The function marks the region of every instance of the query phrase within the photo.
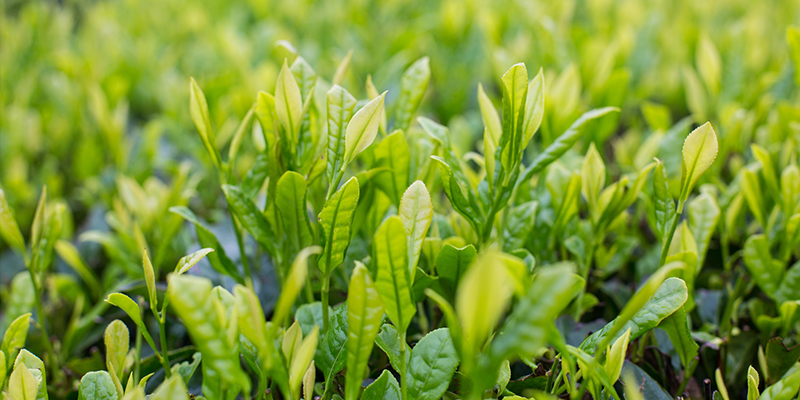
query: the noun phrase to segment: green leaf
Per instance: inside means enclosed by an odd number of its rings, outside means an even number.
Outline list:
[[[478,256],[466,272],[460,282],[456,296],[455,309],[462,328],[461,338],[462,338],[460,355],[463,362],[462,369],[469,375],[471,368],[470,362],[474,362],[475,358],[504,313],[513,292],[513,278],[505,266],[504,261],[500,253],[489,251]]]
[[[110,375],[105,371],[94,371],[88,373],[81,378],[79,389],[79,400],[114,400],[118,399],[116,387]]]
[[[398,205],[409,178],[409,171],[410,155],[408,146],[403,131],[396,131],[385,138],[374,148],[375,168],[385,168],[385,172],[382,172],[380,177],[375,181],[376,185],[384,191],[391,200],[394,205]]]
[[[13,212],[9,206],[6,199],[5,192],[0,188],[0,237],[11,247],[16,251],[21,254],[27,259],[27,251],[23,237],[15,218]]]
[[[318,216],[319,222],[323,229],[325,246],[321,258],[320,267],[325,275],[330,275],[333,269],[342,264],[351,240],[351,230],[352,222],[360,194],[360,189],[357,177],[352,177],[337,191],[329,199]]]
[[[588,122],[606,115],[612,112],[619,112],[619,109],[615,107],[605,107],[591,110],[583,114],[560,136],[533,160],[519,179],[517,184],[529,181],[535,174],[539,172],[559,158],[577,142],[581,137],[583,129]]]
[[[275,242],[275,236],[268,222],[264,216],[258,209],[250,198],[249,199],[239,187],[225,184],[222,188],[229,206],[241,224],[253,237],[257,241],[264,246],[271,255],[277,254],[277,248]]]
[[[215,251],[213,248],[204,248],[191,254],[185,256],[180,259],[177,264],[174,271],[176,275],[180,275],[185,273],[200,261],[208,254]]]
[[[516,305],[501,329],[502,335],[496,336],[489,346],[488,355],[489,365],[481,364],[480,371],[495,371],[503,360],[520,358],[525,359],[534,356],[539,349],[545,345],[548,327],[564,309],[583,286],[584,282],[572,273],[572,267],[566,264],[562,264],[540,270],[534,279],[533,284],[526,288],[526,292]],[[484,373],[486,383],[497,378]],[[480,387],[486,388],[485,383]]]
[[[411,353],[406,342],[400,342],[400,337],[398,333],[397,328],[393,325],[387,323],[382,325],[381,329],[375,339],[375,343],[387,356],[392,367],[397,371],[401,371],[401,346],[405,346],[406,366],[410,359]]]
[[[233,137],[229,148],[228,157],[228,162],[232,167],[235,162],[236,157],[245,133],[247,132],[247,129],[251,124],[255,114],[256,104],[253,104],[246,114],[241,122],[238,127]]]
[[[381,113],[383,110],[386,91],[383,94],[367,103],[365,106],[355,113],[346,128],[345,135],[345,143],[344,160],[342,170],[347,165],[361,152],[372,144],[377,134]]]
[[[244,280],[235,264],[230,260],[216,236],[206,225],[202,223],[192,211],[188,208],[183,206],[171,207],[169,211],[182,217],[188,221],[194,224],[199,244],[202,248],[212,248],[216,251],[207,254],[206,256],[213,268],[220,273],[234,278],[238,283],[243,284]]]
[[[404,332],[407,328],[416,311],[411,291],[411,281],[407,258],[408,252],[405,231],[401,219],[397,216],[392,216],[384,221],[375,234],[374,243],[374,261],[377,266],[377,277],[374,285],[380,294],[390,320],[397,326],[399,331]]]
[[[165,380],[150,397],[150,400],[189,400],[188,391],[180,375],[176,374]]]
[[[216,144],[216,140],[209,113],[207,102],[202,90],[194,79],[190,77],[190,111],[192,119],[204,145],[214,165],[220,170],[222,164],[220,155]]]
[[[685,201],[688,197],[692,189],[705,171],[709,168],[716,158],[718,151],[718,143],[716,135],[709,121],[694,130],[686,137],[682,151],[682,167],[680,199]]]
[[[278,120],[283,128],[288,140],[287,147],[295,152],[300,130],[303,108],[300,89],[296,80],[290,69],[286,60],[285,60],[278,76],[275,88],[275,110]]]
[[[394,376],[387,370],[383,370],[380,376],[369,385],[365,389],[361,397],[362,400],[400,400],[401,398],[400,386]]]
[[[291,309],[297,298],[303,286],[306,282],[306,278],[308,273],[308,258],[314,254],[318,254],[323,250],[318,246],[311,246],[301,250],[296,256],[282,288],[282,290],[275,307],[273,315],[273,321],[281,325],[291,313]]]
[[[5,354],[1,349],[0,352],[0,382],[4,382],[0,384],[4,385],[5,379],[7,375],[7,362]]]
[[[394,115],[395,119],[394,125],[394,129],[399,129],[404,131],[408,130],[414,114],[421,102],[422,98],[425,93],[431,74],[428,57],[422,57],[411,65],[403,74],[400,81],[400,91]]]
[[[760,395],[759,386],[759,376],[757,371],[751,366],[749,366],[748,371],[748,389],[747,400],[758,400]]]
[[[304,338],[301,345],[294,353],[291,362],[289,371],[290,387],[293,393],[299,394],[302,381],[305,374],[313,360],[319,338],[319,327],[315,326],[309,335]]]
[[[433,400],[440,399],[448,387],[459,362],[448,328],[441,328],[430,332],[421,339],[412,350],[404,382],[407,386],[408,398],[420,400]]]
[[[292,171],[287,171],[280,179],[277,184],[276,205],[279,211],[283,228],[288,244],[288,250],[289,254],[294,254],[312,244],[313,240],[308,214],[306,200],[307,186],[304,176]]]
[[[698,259],[697,264],[698,272],[703,265],[709,246],[712,237],[715,232],[721,213],[720,209],[715,200],[709,193],[703,193],[690,202],[688,206],[689,216],[689,227],[697,243],[697,249]]]
[[[358,400],[361,389],[361,383],[367,370],[367,365],[375,337],[380,327],[384,309],[381,297],[369,276],[368,270],[361,263],[356,262],[349,288],[347,301],[348,327],[347,356],[347,367],[345,390],[345,400]]]
[[[34,308],[36,295],[30,273],[27,270],[16,274],[11,281],[8,290],[7,302],[4,303],[4,315],[0,324],[0,332],[4,332],[9,325],[16,319],[23,314],[28,313]]]
[[[767,186],[768,191],[776,200],[780,198],[780,192],[778,179],[778,175],[772,161],[772,158],[769,152],[765,149],[757,144],[751,144],[751,151],[755,159],[757,159],[761,166],[761,171]]]
[[[102,291],[102,288],[94,275],[81,257],[76,247],[70,242],[62,239],[56,242],[54,248],[59,256],[76,272],[87,285],[93,295],[100,296]]]
[[[765,216],[764,194],[761,189],[761,185],[757,174],[752,170],[746,167],[741,169],[741,178],[740,183],[742,192],[750,210],[758,223],[763,228],[767,227],[767,222]]]
[[[627,329],[623,335],[616,339],[614,343],[607,351],[607,356],[603,367],[610,381],[614,382],[618,380],[622,370],[626,357],[627,347],[630,340],[630,329]]]
[[[23,368],[27,368],[33,375],[37,382],[37,393],[36,400],[47,400],[48,398],[46,376],[45,366],[42,360],[32,353],[25,349],[22,349],[14,361],[14,369]],[[4,364],[1,368],[5,368]]]
[[[501,165],[509,171],[502,185],[507,185],[510,178],[520,165],[522,153],[526,143],[523,142],[525,134],[523,130],[525,118],[525,103],[527,98],[528,84],[528,77],[527,70],[524,64],[520,63],[513,66],[502,76],[503,104],[503,132],[499,144]]]
[[[25,346],[25,344],[30,326],[31,313],[26,313],[13,320],[4,334],[1,350],[7,356],[7,362],[16,358],[17,351]]]
[[[317,350],[315,358],[315,363],[323,373],[326,390],[332,382],[334,376],[345,367],[347,359],[348,325],[348,320],[347,305],[343,304],[335,309],[330,317],[328,329],[322,335]]]
[[[743,255],[744,262],[753,279],[760,288],[770,297],[774,296],[783,278],[784,270],[783,263],[773,258],[770,251],[770,247],[767,238],[761,234],[757,234],[749,237],[744,246]]]
[[[649,330],[654,328],[663,320],[683,306],[688,298],[687,286],[680,278],[666,278],[676,270],[683,268],[683,262],[673,262],[663,266],[645,282],[625,306],[618,317],[609,323],[605,327],[589,336],[581,343],[580,348],[592,354],[598,349],[603,349],[609,344],[620,336],[624,331],[631,327],[631,340],[635,339]]]
[[[493,149],[499,145],[503,130],[499,115],[496,110],[493,104],[485,92],[482,85],[479,82],[478,87],[478,101],[483,120],[485,127],[485,132],[484,137],[487,138]],[[485,159],[494,158],[494,152],[486,152]],[[442,143],[448,147],[449,147],[449,143]]]
[[[451,298],[455,296],[456,290],[462,277],[466,272],[468,267],[472,264],[478,254],[473,244],[461,248],[457,248],[450,244],[444,244],[441,248],[435,262],[436,271],[440,279],[439,281],[442,287]]]
[[[526,242],[535,225],[535,221],[538,205],[538,201],[531,201],[519,205],[511,209],[505,217],[503,236],[503,248],[506,252],[524,248]]]
[[[124,370],[126,358],[128,354],[130,341],[130,333],[126,325],[121,320],[113,320],[107,327],[104,334],[104,342],[106,349],[106,363],[109,371],[113,370],[117,373],[117,377],[121,380],[124,375]]]
[[[473,206],[469,200],[465,197],[461,182],[456,179],[450,165],[439,157],[435,156],[430,157],[440,163],[440,166],[442,183],[446,194],[452,205],[455,210],[476,226],[480,218],[478,212]]]
[[[791,348],[787,347],[783,339],[776,337],[769,340],[766,345],[765,350],[766,367],[765,371],[768,371],[765,381],[770,382],[775,381],[786,373],[800,358],[800,346],[797,345]]]
[[[138,304],[127,295],[120,293],[113,293],[108,295],[105,301],[110,304],[122,309],[141,330],[145,330],[145,327],[141,317],[141,312]]]
[[[606,168],[602,158],[596,148],[594,142],[592,142],[582,164],[581,173],[582,194],[585,197],[593,216],[599,217],[599,208],[598,210],[600,192],[605,186],[605,182]]]
[[[408,268],[410,275],[411,281],[414,281],[414,277],[425,237],[431,224],[433,216],[433,208],[430,195],[425,184],[421,181],[417,180],[409,186],[402,196],[398,213],[403,225],[408,241]]]
[[[784,214],[789,215],[795,214],[795,211],[800,203],[800,169],[796,164],[791,164],[782,171],[780,179],[781,195],[781,207]]]
[[[327,154],[328,158],[327,171],[328,180],[331,185],[335,185],[334,178],[339,171],[343,168],[345,145],[345,133],[347,126],[354,114],[357,101],[349,92],[340,86],[335,85],[327,92],[327,117],[328,137]]]
[[[778,304],[782,304],[788,301],[800,300],[800,260],[787,269],[780,282],[780,283],[773,296]]]
[[[713,42],[707,34],[702,34],[697,44],[696,61],[699,73],[702,78],[709,93],[716,95],[720,89],[720,83],[722,72],[722,62],[721,57],[716,47]]]
[[[523,148],[525,148],[541,125],[545,108],[545,83],[542,67],[530,83],[528,89],[524,127],[523,129],[524,133]]]
[[[242,388],[245,393],[249,392],[250,382],[240,365],[239,353],[229,340],[224,322],[228,316],[218,297],[213,294],[211,282],[207,279],[189,275],[172,275],[169,281],[167,293],[171,308],[182,321],[187,330],[192,341],[201,353],[204,361],[203,365],[208,367],[215,372],[226,382],[237,385]]]
[[[680,358],[682,365],[687,369],[690,363],[698,354],[699,347],[692,337],[688,318],[684,307],[681,307],[668,317],[661,322],[658,327],[664,330],[668,335]]]
[[[800,388],[800,363],[796,363],[793,367],[788,370],[779,381],[766,388],[759,398],[759,400],[790,400],[796,397]]]
[[[157,310],[157,304],[158,298],[157,294],[156,281],[154,269],[150,260],[147,253],[146,248],[143,252],[143,268],[146,285],[148,293],[148,296],[152,310]]]

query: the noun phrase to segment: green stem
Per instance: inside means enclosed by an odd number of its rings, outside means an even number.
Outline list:
[[[142,337],[141,332],[137,329],[135,342],[136,350],[134,356],[134,369],[133,374],[134,383],[138,383],[140,379],[141,367],[141,357]]]
[[[406,338],[406,332],[404,331],[401,333],[399,333],[400,345],[400,365],[401,391],[401,400],[407,400],[407,383],[406,374],[407,370],[406,353],[407,349]]]
[[[246,286],[252,289],[253,288],[251,271],[248,259],[245,250],[244,240],[242,232],[240,227],[230,207],[228,209],[232,222],[234,229],[235,234],[240,252],[240,257],[245,273],[245,278]]]
[[[323,279],[321,293],[321,301],[323,321],[323,333],[327,331],[329,324],[329,302],[330,280],[330,273],[323,273]]]
[[[659,267],[664,265],[667,257],[668,251],[672,241],[680,219],[681,218],[684,202],[681,198],[678,204],[677,210],[672,221],[669,234],[666,237],[666,241],[662,248],[660,260]]]
[[[681,396],[685,390],[689,380],[693,374],[699,362],[699,357],[694,357],[685,370],[683,378],[676,394],[677,396]]]
[[[37,280],[36,275],[32,270],[32,266],[28,266],[28,270],[34,287],[36,312],[38,321],[36,321],[42,333],[42,342],[48,355],[45,359],[49,359],[49,368],[57,368],[57,357],[54,351],[46,325],[46,320],[42,304],[43,291],[41,286]]]
[[[159,321],[159,334],[161,347],[162,359],[162,365],[164,368],[166,377],[169,378],[171,375],[171,370],[167,347],[166,334],[166,314],[165,310],[162,310],[162,316]]]

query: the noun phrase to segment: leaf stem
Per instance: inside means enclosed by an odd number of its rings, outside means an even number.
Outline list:
[[[664,265],[667,257],[668,252],[680,219],[683,210],[684,200],[680,198],[677,209],[670,227],[670,233],[666,236],[666,240],[663,245],[660,258],[659,267]]]
[[[399,333],[400,347],[400,367],[401,371],[399,371],[401,380],[401,400],[407,400],[407,387],[408,381],[406,377],[407,369],[406,350],[407,352],[406,335],[405,329]]]
[[[330,280],[330,274],[327,272],[323,272],[323,278],[321,292],[321,301],[323,321],[323,327],[322,331],[323,333],[327,331],[329,324],[329,302]]]

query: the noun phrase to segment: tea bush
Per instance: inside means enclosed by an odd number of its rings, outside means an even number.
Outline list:
[[[800,170],[798,163],[800,132],[800,6],[797,2],[588,0],[584,2],[387,1],[257,2],[124,1],[3,2],[0,98],[0,338],[0,387],[3,399],[386,399],[675,399],[794,399],[800,391]]]

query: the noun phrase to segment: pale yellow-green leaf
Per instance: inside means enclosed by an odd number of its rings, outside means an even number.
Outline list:
[[[150,397],[150,400],[189,400],[188,392],[184,382],[179,374],[173,374],[170,378],[163,382]]]
[[[694,130],[689,134],[685,140],[682,151],[683,160],[682,165],[681,190],[681,199],[686,200],[693,187],[705,171],[709,168],[716,158],[718,151],[718,143],[716,135],[709,121]]]
[[[9,389],[8,394],[11,400],[34,400],[37,398],[38,388],[38,381],[31,371],[26,366],[21,366],[14,369],[10,376],[8,387]]]
[[[360,153],[372,144],[377,134],[381,113],[383,110],[386,91],[378,97],[368,102],[365,106],[355,113],[347,126],[345,134],[345,148],[343,169],[348,164]]]
[[[315,325],[311,332],[303,340],[301,345],[295,352],[291,361],[289,374],[290,386],[293,392],[298,392],[299,390],[305,374],[314,357],[319,337],[319,327]]]
[[[11,209],[8,205],[4,191],[0,188],[0,236],[8,245],[27,258],[27,252],[22,234]]]
[[[312,360],[303,378],[303,393],[304,399],[313,399],[314,389],[316,370],[315,366],[315,362]]]
[[[374,84],[372,80],[371,75],[368,75],[366,82],[366,90],[369,100],[373,100],[379,97],[380,93]],[[387,128],[387,113],[385,107],[380,111],[380,121],[379,125],[380,131],[386,134]]]
[[[300,89],[294,76],[289,68],[288,63],[284,59],[284,63],[278,76],[275,91],[275,111],[279,121],[290,141],[290,148],[293,150],[297,141],[300,128],[303,108]]]
[[[605,187],[605,180],[606,168],[601,156],[597,150],[594,143],[591,143],[583,162],[581,170],[581,174],[582,192],[588,204],[593,216],[599,216],[599,198],[601,190]]]
[[[695,69],[689,66],[684,66],[682,69],[682,73],[687,106],[696,120],[703,120],[707,118],[708,104],[707,95],[702,82],[700,80]]]
[[[308,271],[308,259],[311,255],[320,253],[323,249],[318,246],[310,246],[300,251],[295,258],[292,264],[291,269],[285,281],[285,284],[280,295],[273,315],[273,319],[276,323],[281,324],[289,314],[294,303],[301,289],[305,282]]]
[[[455,304],[455,310],[462,326],[462,359],[472,359],[477,353],[496,326],[509,302],[513,291],[513,280],[504,264],[503,258],[496,252],[488,251],[478,257],[469,268],[459,284]]]
[[[174,272],[179,275],[183,274],[194,266],[208,254],[215,251],[214,249],[210,248],[204,248],[186,256],[182,257],[177,264]]]
[[[792,61],[794,65],[794,72],[795,82],[800,86],[800,28],[796,27],[787,27],[787,39],[789,43],[790,49],[790,54]]]
[[[134,322],[140,329],[144,327],[141,317],[141,313],[138,304],[125,294],[119,293],[113,293],[107,296],[105,301],[123,310]]]
[[[631,330],[629,327],[624,334],[618,338],[608,350],[604,368],[608,376],[610,381],[614,382],[618,380],[622,370],[622,367],[625,361],[627,348],[630,337]]]
[[[148,291],[148,295],[152,310],[157,310],[157,295],[155,279],[155,274],[154,269],[147,253],[146,248],[143,253],[143,267],[146,284]]]
[[[706,87],[711,94],[715,94],[719,92],[722,66],[721,57],[715,45],[708,35],[702,34],[697,46],[696,61],[699,73],[704,82]]]
[[[402,197],[398,212],[408,239],[408,265],[411,281],[413,282],[417,265],[424,240],[433,218],[433,208],[430,195],[424,183],[418,180],[411,184]]]
[[[337,68],[334,74],[332,81],[332,85],[341,85],[344,80],[350,64],[353,53],[352,49],[348,51],[348,52],[344,58],[340,63]]]
[[[485,136],[487,133],[493,149],[496,148],[499,143],[502,132],[502,127],[500,118],[498,113],[492,102],[486,94],[481,84],[479,82],[478,89],[478,101],[485,127]],[[495,156],[493,152],[491,154],[487,154],[486,158]]]
[[[130,338],[130,333],[126,325],[121,320],[114,320],[107,327],[104,334],[104,341],[106,349],[106,365],[110,372],[113,376],[115,370],[117,378],[121,379],[123,375],[126,358],[129,350]]]
[[[717,389],[723,400],[730,400],[730,398],[720,369],[718,367],[715,371],[715,378],[717,386]]]
[[[545,84],[543,70],[540,68],[539,72],[529,84],[528,93],[528,97],[526,103],[526,115],[524,125],[524,136],[523,147],[527,146],[533,136],[539,128],[543,118],[545,107]]]
[[[212,161],[217,168],[221,168],[221,161],[218,150],[216,146],[216,141],[215,136],[211,122],[209,111],[206,99],[201,89],[194,78],[190,78],[190,111],[192,119],[201,137],[201,139]]]

